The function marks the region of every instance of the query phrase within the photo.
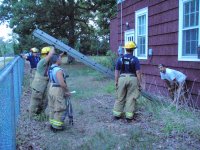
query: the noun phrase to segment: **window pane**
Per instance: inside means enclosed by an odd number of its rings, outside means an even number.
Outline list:
[[[188,14],[189,12],[189,3],[185,3],[184,6],[184,15]]]
[[[196,2],[196,0],[192,0],[191,3],[191,11],[190,9],[191,13],[197,12],[196,11],[196,6],[195,8]]]
[[[183,56],[193,56],[197,54],[198,38],[198,28],[194,29],[188,30],[183,31]]]
[[[197,54],[197,48],[198,42],[196,41],[191,41],[191,54],[195,54],[193,55]]]
[[[141,16],[138,18],[139,22],[138,26],[139,30],[138,34],[141,35],[147,34],[146,33],[145,29],[146,23],[146,15],[142,15],[144,16]]]
[[[182,26],[186,27],[189,27],[189,15],[185,15],[184,18],[184,25]]]
[[[137,48],[138,52],[138,56],[145,56],[145,37],[143,36],[139,36],[138,39],[138,50]]]
[[[142,40],[143,49],[142,54],[145,54],[145,37],[143,37]]]
[[[138,53],[137,51],[138,55],[139,56],[140,56],[141,44],[141,37],[138,37],[138,48],[137,49]]]
[[[190,26],[195,26],[196,24],[195,17],[195,13],[192,13],[190,16]]]
[[[139,24],[138,25],[140,26],[142,22],[141,17],[138,18],[139,22],[138,21]]]
[[[146,26],[146,15],[144,15],[144,21],[143,25]]]

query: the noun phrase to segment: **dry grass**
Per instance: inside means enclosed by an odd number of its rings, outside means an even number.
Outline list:
[[[97,72],[81,64],[66,65],[65,68],[70,76],[67,80],[70,90],[75,90],[78,92],[71,97],[74,111],[74,127],[70,127],[67,123],[65,131],[56,133],[51,132],[47,126],[45,121],[38,121],[28,122],[26,117],[26,111],[22,111],[20,125],[17,136],[18,146],[25,149],[31,148],[36,149],[38,148],[52,150],[56,149],[60,150],[65,149],[73,149],[77,150],[82,149],[86,150],[95,149],[99,150],[114,149],[122,150],[131,149],[200,149],[200,132],[199,128],[200,120],[200,113],[186,108],[182,108],[177,110],[175,105],[170,105],[167,103],[154,102],[141,97],[137,101],[137,106],[135,119],[131,124],[122,119],[117,121],[112,119],[112,110],[115,99],[115,94],[114,81],[108,79]],[[31,93],[26,93],[24,98],[22,100],[23,106],[23,110],[27,108],[28,95]],[[66,124],[68,120],[66,119]]]

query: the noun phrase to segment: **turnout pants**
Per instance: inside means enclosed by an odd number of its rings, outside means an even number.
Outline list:
[[[46,108],[48,101],[46,97],[46,94],[48,90],[48,78],[46,77],[40,77],[36,72],[35,77],[32,83],[32,90],[30,104],[29,109],[30,117],[34,116],[35,114],[39,114],[46,109]]]
[[[53,128],[59,129],[63,129],[64,125],[64,121],[66,116],[67,107],[66,106],[66,101],[65,103],[66,97],[64,95],[63,89],[60,87],[55,87],[52,85],[50,85],[48,97],[49,101],[48,100],[49,110],[49,121]]]
[[[36,68],[31,68],[30,73],[30,88],[31,86],[36,72]]]
[[[135,108],[135,104],[136,100],[139,96],[138,84],[137,77],[134,76],[129,74],[121,74],[118,82],[117,93],[117,99],[115,102],[113,110],[113,115],[117,117],[121,117],[123,112],[125,112],[125,117],[128,119],[132,119],[134,114]]]

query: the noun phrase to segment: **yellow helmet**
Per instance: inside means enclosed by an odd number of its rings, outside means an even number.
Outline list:
[[[135,42],[131,41],[130,41],[126,43],[124,47],[124,48],[129,49],[135,49],[136,47],[136,46]]]
[[[49,53],[49,52],[51,49],[51,47],[44,47],[43,49],[42,47],[41,54],[45,54]]]
[[[35,48],[31,48],[30,51],[34,53],[37,53],[39,50],[38,49],[34,47]]]

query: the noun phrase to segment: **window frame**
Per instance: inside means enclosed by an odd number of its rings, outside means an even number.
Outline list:
[[[198,54],[195,56],[183,56],[183,49],[182,51],[183,45],[183,7],[184,3],[192,1],[190,0],[179,0],[179,19],[178,34],[178,61],[200,61],[200,59],[198,59]],[[200,18],[199,16],[198,24],[197,28],[198,27],[199,27],[198,30],[198,45],[200,45]],[[199,14],[200,16],[200,2],[199,4]],[[188,31],[190,28],[192,29],[194,28],[189,27],[188,26]]]
[[[131,29],[124,31],[124,43],[128,42],[127,38],[133,36],[133,40],[132,41],[136,40],[135,39],[135,30],[134,29]],[[124,52],[126,53],[125,49]]]
[[[124,1],[126,0],[117,0],[117,4],[119,4],[123,2]]]
[[[146,7],[141,9],[140,9],[136,11],[135,12],[135,41],[137,45],[138,41],[138,37],[137,39],[138,35],[138,28],[137,30],[138,22],[138,17],[145,15],[146,15],[146,24],[145,31],[146,29],[146,34],[145,39],[146,37],[145,46],[145,56],[138,56],[137,49],[135,49],[135,56],[139,57],[138,58],[138,59],[142,59],[147,60],[148,58],[148,7]]]

